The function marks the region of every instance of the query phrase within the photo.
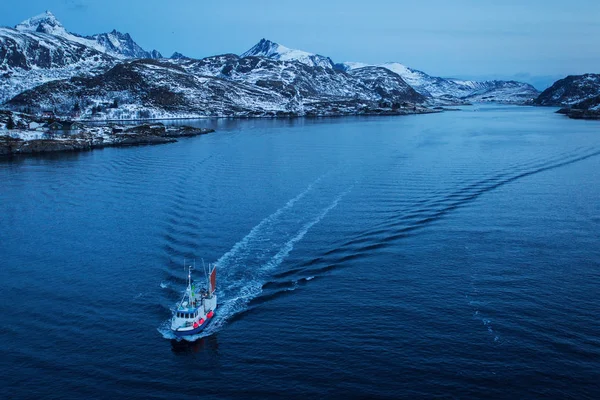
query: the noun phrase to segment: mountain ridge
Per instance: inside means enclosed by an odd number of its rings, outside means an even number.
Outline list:
[[[328,57],[299,50],[291,49],[267,39],[263,38],[258,43],[248,50],[240,55],[242,58],[251,56],[260,57],[264,57],[282,61],[298,61],[306,65],[316,67],[331,68],[335,67],[333,61]]]
[[[265,38],[240,55],[229,54],[193,59],[176,52],[168,59],[156,51],[148,52],[135,43],[130,35],[116,30],[86,37],[68,32],[53,14],[48,11],[17,24],[14,28],[0,28],[0,100],[11,107],[56,108],[65,112],[69,110],[54,105],[62,95],[68,101],[75,102],[74,95],[93,96],[95,100],[86,100],[90,107],[81,114],[89,113],[111,99],[103,97],[107,92],[130,109],[106,110],[106,115],[117,116],[132,115],[140,111],[144,114],[184,113],[184,108],[176,109],[166,98],[178,98],[177,104],[190,106],[198,116],[338,115],[374,113],[400,113],[417,110],[421,105],[434,106],[475,102],[495,102],[515,104],[542,104],[544,96],[531,85],[513,80],[466,80],[436,77],[396,62],[374,65],[352,62],[336,63],[329,57],[289,48]],[[576,96],[564,104],[579,103],[598,93],[596,85],[600,78],[594,77],[588,97]],[[114,76],[114,71],[122,71],[135,80],[148,79],[131,86]],[[148,91],[144,96],[126,92],[137,88]],[[130,103],[150,98],[150,105]],[[44,102],[42,92],[53,99],[54,103]],[[212,99],[204,102],[189,98],[190,92],[200,99]],[[239,99],[229,98],[228,89],[237,94]],[[161,60],[154,63],[136,60]],[[110,84],[102,82],[98,77],[104,77]],[[90,84],[100,85],[97,91]],[[157,97],[151,91],[164,94]],[[49,93],[49,87],[58,92]]]
[[[50,11],[34,16],[18,24],[13,28],[0,26],[0,104],[24,91],[49,81],[67,79],[76,76],[92,76],[102,73],[120,61],[131,58],[162,58],[161,54],[155,50],[148,52],[135,43],[129,34],[124,34],[117,31],[86,37],[70,33]]]
[[[273,41],[263,38],[249,50],[241,54],[242,57],[255,56],[287,61],[295,60],[308,65],[334,69],[345,72],[367,67],[380,67],[385,68],[397,74],[407,83],[423,96],[431,98],[433,103],[439,102],[444,103],[464,103],[472,101],[492,101],[505,103],[518,104],[533,100],[540,93],[532,86],[524,82],[495,80],[491,81],[472,81],[434,77],[396,62],[390,62],[378,65],[355,62],[334,63],[331,58],[300,50],[291,49]]]
[[[93,48],[98,51],[106,53],[118,58],[162,58],[162,56],[157,50],[147,51],[141,48],[131,37],[128,33],[122,33],[114,29],[110,32],[91,35],[86,37],[68,32],[66,29],[53,13],[46,11],[46,12],[27,19],[16,25],[14,29],[21,32],[30,32],[43,33],[61,37],[87,46]]]
[[[377,66],[388,69],[398,74],[417,91],[427,97],[447,99],[457,101],[478,101],[482,102],[491,101],[506,103],[523,103],[536,98],[539,93],[533,86],[523,82],[498,80],[484,81],[462,80],[458,79],[435,77],[397,62],[389,62]],[[337,68],[349,71],[372,66],[368,64],[353,62],[336,64]]]
[[[287,62],[254,57],[241,58],[234,55],[224,55],[201,60],[181,59],[173,60],[167,59],[159,60],[141,59],[118,64],[104,73],[93,77],[79,77],[49,82],[19,94],[5,104],[9,109],[39,113],[50,108],[60,115],[69,115],[77,109],[81,118],[92,119],[129,119],[195,117],[275,117],[308,116],[369,115],[378,114],[395,115],[432,112],[410,101],[423,98],[407,85],[403,90],[383,92],[369,86],[368,82],[339,71],[319,69],[320,74],[315,75],[315,68],[296,62]]]

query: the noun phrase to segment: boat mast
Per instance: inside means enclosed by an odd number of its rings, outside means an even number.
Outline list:
[[[203,270],[205,274],[205,278],[207,282],[207,288],[209,291],[209,280],[208,271],[204,262],[204,260],[202,257],[203,269]],[[210,262],[209,264],[209,270],[210,268]]]

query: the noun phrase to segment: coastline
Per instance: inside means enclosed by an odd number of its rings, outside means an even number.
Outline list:
[[[423,110],[417,111],[396,111],[384,110],[380,112],[352,113],[322,114],[298,115],[300,114],[286,115],[264,115],[252,116],[248,115],[232,116],[206,116],[206,115],[190,117],[163,117],[139,119],[76,119],[77,122],[93,124],[91,125],[95,126],[106,123],[123,123],[138,122],[142,123],[156,121],[199,120],[221,120],[219,119],[232,120],[275,119],[309,119],[330,118],[382,116],[396,116],[417,115],[437,113],[445,111],[459,111],[459,109],[447,108],[423,108]]]
[[[0,157],[9,157],[15,155],[32,155],[46,153],[77,151],[89,151],[109,147],[122,147],[146,145],[153,145],[177,142],[177,138],[198,136],[214,132],[214,129],[200,128],[195,128],[187,126],[177,127],[166,127],[162,124],[155,123],[135,126],[127,129],[116,129],[110,126],[87,127],[80,132],[72,135],[63,134],[59,137],[49,137],[49,134],[25,129],[0,130]],[[10,132],[15,136],[3,134]]]
[[[555,113],[566,115],[569,119],[592,120],[600,120],[600,110],[581,109],[573,108],[562,108]]]
[[[49,130],[29,129],[23,124],[17,128],[9,130],[5,127],[0,130],[0,157],[9,157],[15,155],[33,155],[47,153],[89,151],[109,147],[121,147],[163,144],[177,142],[177,138],[197,136],[215,132],[214,129],[185,126],[167,126],[157,121],[167,121],[205,119],[289,119],[310,118],[308,119],[353,117],[362,116],[401,116],[439,113],[446,110],[419,107],[413,110],[400,109],[396,110],[383,109],[364,113],[339,113],[319,115],[265,115],[261,116],[197,117],[179,117],[137,120],[75,120],[68,123],[80,123],[84,126],[79,133],[58,135]],[[28,124],[32,122],[42,123],[33,117],[25,114],[16,113],[5,110],[1,112],[23,120]],[[126,125],[131,122],[140,124],[132,126]],[[125,124],[121,127],[117,124]]]

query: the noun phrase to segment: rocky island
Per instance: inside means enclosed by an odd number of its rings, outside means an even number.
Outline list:
[[[532,102],[534,105],[563,107],[557,113],[566,115],[570,118],[575,119],[589,119],[600,120],[600,74],[586,74],[582,75],[572,75],[557,81],[552,86],[541,93],[539,97]]]
[[[581,119],[600,120],[600,95],[582,101],[574,104],[569,107],[562,108],[556,112],[567,115],[569,118],[576,119]]]
[[[155,123],[130,126],[123,126],[112,124],[90,125],[83,123],[61,120],[42,120],[30,115],[5,111],[0,111],[0,156],[6,156],[20,154],[33,154],[66,151],[84,151],[98,148],[141,145],[150,145],[176,142],[177,138],[196,136],[214,132],[212,129],[196,128],[187,126],[175,127],[168,127],[161,123]]]

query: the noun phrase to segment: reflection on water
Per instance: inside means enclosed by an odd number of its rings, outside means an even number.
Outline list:
[[[184,340],[179,340],[173,339],[170,341],[171,345],[171,349],[174,354],[185,355],[185,354],[206,352],[214,355],[218,355],[218,335],[213,335],[209,337],[204,337],[199,339],[192,342]]]

